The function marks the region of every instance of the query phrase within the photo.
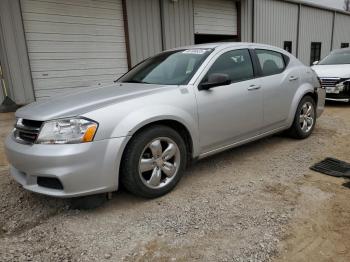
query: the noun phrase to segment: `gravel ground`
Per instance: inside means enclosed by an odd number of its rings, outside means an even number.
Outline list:
[[[0,261],[262,261],[279,260],[284,261],[299,257],[299,261],[310,261],[317,254],[318,261],[327,261],[331,254],[336,261],[349,261],[348,245],[336,250],[330,245],[327,254],[327,239],[333,243],[350,242],[350,231],[343,226],[350,223],[349,204],[343,208],[350,196],[349,190],[341,185],[347,181],[316,174],[309,170],[309,166],[327,156],[334,156],[350,162],[350,106],[331,104],[318,122],[314,133],[309,139],[301,141],[281,136],[273,136],[220,154],[203,160],[190,167],[176,189],[166,196],[152,200],[137,198],[122,190],[113,195],[113,199],[97,209],[86,211],[70,210],[69,200],[54,199],[26,192],[8,176],[8,167],[3,152],[3,146],[0,142]],[[0,141],[12,128],[13,114],[2,114],[0,118]],[[342,222],[331,217],[333,213],[344,218]]]

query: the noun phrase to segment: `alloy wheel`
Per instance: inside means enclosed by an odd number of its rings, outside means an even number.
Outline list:
[[[304,133],[308,133],[313,127],[315,120],[315,112],[313,104],[311,102],[307,102],[302,106],[299,119],[299,121],[301,129]]]
[[[164,187],[170,183],[174,178],[179,170],[180,164],[180,151],[178,146],[172,139],[165,137],[160,137],[153,140],[145,146],[142,152],[139,163],[139,174],[142,181],[148,188],[156,189]]]

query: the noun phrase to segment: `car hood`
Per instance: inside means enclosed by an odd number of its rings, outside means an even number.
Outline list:
[[[148,84],[126,83],[116,83],[116,84],[109,86],[94,88],[89,88],[83,91],[76,93],[71,93],[64,95],[55,98],[32,103],[17,110],[16,117],[34,120],[43,121],[60,118],[70,117],[80,115],[111,104],[120,103],[127,100],[145,96],[159,92],[163,92],[176,87]]]
[[[350,78],[350,64],[345,64],[347,65],[316,65],[311,68],[316,72],[319,77],[329,77],[346,78]]]

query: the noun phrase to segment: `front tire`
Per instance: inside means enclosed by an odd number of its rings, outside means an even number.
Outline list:
[[[180,180],[185,170],[187,157],[187,150],[183,139],[175,130],[166,126],[159,125],[152,126],[136,134],[132,139],[124,152],[121,169],[121,182],[128,191],[134,194],[142,197],[151,198],[162,196],[172,190]]]
[[[304,139],[308,137],[312,134],[313,131],[316,123],[316,107],[314,99],[310,96],[305,96],[300,102],[296,111],[296,112],[292,127],[290,128],[289,133],[292,137],[299,139]]]

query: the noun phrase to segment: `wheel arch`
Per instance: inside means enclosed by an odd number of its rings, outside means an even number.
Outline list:
[[[155,126],[160,125],[169,127],[175,130],[184,140],[188,154],[189,157],[192,158],[194,153],[194,147],[195,147],[193,139],[189,130],[186,126],[186,125],[181,122],[177,120],[171,119],[158,119],[160,120],[156,120],[149,122],[144,123],[136,129],[134,131],[132,137],[140,133],[144,130],[153,126]],[[126,148],[130,142],[132,138],[131,138],[126,145],[125,149]]]
[[[288,119],[288,123],[289,127],[292,126],[297,109],[299,104],[304,97],[308,95],[312,97],[314,99],[316,106],[317,104],[318,99],[317,94],[317,92],[315,92],[315,88],[309,83],[305,83],[299,87],[293,99],[292,106]]]
[[[189,164],[194,157],[194,153],[195,147],[193,139],[189,130],[186,126],[186,125],[179,121],[173,119],[165,118],[164,119],[160,119],[152,121],[148,121],[141,124],[136,128],[133,131],[133,133],[126,143],[122,151],[121,158],[121,163],[119,167],[118,174],[118,186],[122,183],[120,182],[121,176],[120,174],[125,155],[126,150],[134,137],[138,134],[149,128],[153,126],[160,126],[160,125],[169,127],[179,133],[179,134],[184,140],[187,152],[188,152],[187,157],[187,163]]]
[[[133,110],[118,121],[118,123],[111,132],[111,137],[128,137],[132,138],[136,133],[145,128],[157,124],[162,124],[173,128],[178,131],[190,141],[192,157],[195,157],[199,155],[199,134],[196,116],[197,116],[195,109],[191,107],[186,110],[169,105],[162,105],[158,106],[149,106]]]

